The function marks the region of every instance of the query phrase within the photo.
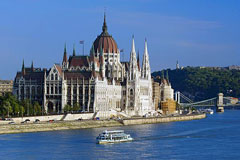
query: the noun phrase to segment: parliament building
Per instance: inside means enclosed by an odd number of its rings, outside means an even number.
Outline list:
[[[62,113],[64,106],[68,105],[73,106],[77,103],[80,107],[80,111],[85,112],[91,112],[98,113],[99,116],[105,117],[109,116],[109,112],[114,111],[123,113],[130,116],[137,115],[141,116],[154,111],[156,105],[154,104],[153,89],[151,75],[151,71],[147,46],[147,42],[145,39],[145,44],[142,62],[140,65],[139,54],[137,58],[135,47],[134,36],[132,40],[132,46],[130,54],[130,60],[126,62],[120,62],[120,51],[116,42],[112,36],[108,32],[106,21],[106,17],[104,14],[104,20],[102,28],[102,32],[95,40],[90,50],[90,54],[88,56],[76,55],[74,47],[73,52],[69,57],[65,45],[62,63],[60,64],[55,64],[49,69],[35,68],[32,62],[31,67],[25,67],[24,62],[23,63],[21,71],[17,73],[14,81],[13,92],[19,100],[28,99],[32,102],[37,101],[44,108],[47,113]],[[173,98],[173,90],[170,90],[170,98]]]

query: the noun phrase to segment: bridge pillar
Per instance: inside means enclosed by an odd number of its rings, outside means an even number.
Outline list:
[[[180,105],[180,93],[181,92],[177,91],[175,93],[175,101],[179,103]]]
[[[219,93],[218,95],[218,99],[216,109],[217,112],[224,112],[223,98],[223,93]]]

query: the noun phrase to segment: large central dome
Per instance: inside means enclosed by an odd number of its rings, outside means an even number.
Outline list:
[[[108,31],[107,33],[106,17],[104,14],[104,21],[102,29],[102,33],[98,36],[94,42],[94,47],[95,53],[99,53],[101,49],[102,49],[104,53],[118,53],[118,49],[117,44],[111,35],[109,35]]]

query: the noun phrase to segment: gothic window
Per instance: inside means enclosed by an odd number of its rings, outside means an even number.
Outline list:
[[[37,94],[40,95],[41,95],[41,87],[39,85],[37,88]]]
[[[20,93],[21,91],[21,99],[25,98],[24,97],[24,87],[21,87],[20,91],[21,89]]]
[[[91,89],[91,95],[93,98],[94,94],[94,86],[92,86]]]
[[[76,95],[77,93],[77,87],[74,87],[73,90],[73,94]]]
[[[27,87],[26,90],[26,94],[27,98],[30,98],[30,87]]]
[[[49,86],[47,86],[47,94],[49,94]]]
[[[126,95],[126,91],[124,89],[123,94],[124,95]]]
[[[135,94],[133,93],[133,89],[130,89],[130,95],[131,95]]]
[[[130,106],[133,107],[133,102],[132,103],[131,101]]]
[[[88,100],[85,100],[85,105],[87,108],[88,104]]]
[[[85,95],[88,95],[88,89],[90,88],[86,87],[85,88]]]
[[[53,86],[51,86],[51,94],[54,94],[53,90]]]
[[[71,87],[68,87],[67,94],[70,95],[71,95]]]
[[[33,85],[32,90],[32,95],[35,96],[35,87]]]
[[[55,88],[55,94],[58,94],[58,89],[56,85]]]
[[[68,87],[67,90],[67,97],[69,105],[71,105],[71,87]]]
[[[61,94],[62,90],[61,86],[59,86],[59,94]]]
[[[54,76],[55,75],[51,74],[51,80],[54,80]]]
[[[58,80],[58,74],[55,74],[55,80]]]
[[[83,89],[81,85],[79,88],[79,99],[82,100],[83,98]]]

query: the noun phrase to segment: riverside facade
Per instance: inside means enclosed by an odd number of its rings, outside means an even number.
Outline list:
[[[135,115],[143,115],[155,110],[153,99],[153,92],[151,75],[151,71],[147,46],[147,41],[145,41],[144,51],[142,65],[140,65],[139,55],[136,56],[134,37],[132,40],[132,48],[130,54],[130,60],[127,62],[120,62],[120,51],[114,38],[108,33],[106,21],[106,17],[104,14],[104,22],[102,28],[102,32],[95,40],[90,51],[90,55],[86,56],[76,55],[74,47],[73,52],[68,58],[67,50],[65,45],[62,64],[55,64],[49,69],[34,68],[33,62],[31,68],[26,68],[23,61],[22,70],[15,76],[13,92],[19,100],[28,99],[32,102],[37,100],[47,113],[62,113],[65,105],[79,105],[82,112],[93,112],[102,117],[109,117],[112,111],[119,112],[132,116]],[[170,97],[173,98],[173,92]]]

